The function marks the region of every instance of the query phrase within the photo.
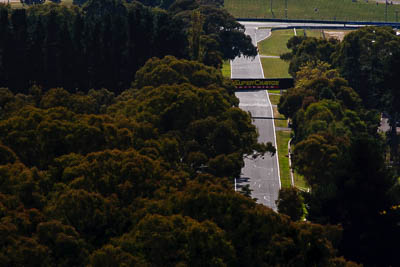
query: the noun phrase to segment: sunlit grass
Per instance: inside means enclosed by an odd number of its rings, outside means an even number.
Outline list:
[[[258,43],[259,50],[261,55],[268,56],[279,56],[282,54],[290,51],[286,45],[289,39],[294,36],[294,29],[289,29],[287,30],[277,30],[272,32],[270,37]],[[261,60],[265,78],[288,78],[292,77],[288,74],[289,63],[284,61],[279,58],[268,58],[262,57]]]
[[[281,93],[285,91],[286,91],[286,89],[282,90],[276,89],[268,89],[268,93],[280,94]]]
[[[307,182],[305,181],[304,177],[296,172],[294,172],[294,182],[295,186],[302,190],[305,190],[305,192],[308,188]]]
[[[269,94],[269,97],[272,105],[277,105],[279,103],[280,95]]]
[[[274,117],[275,127],[279,127],[284,128],[288,127],[287,122],[287,121],[283,115],[279,113],[277,107],[273,107]]]
[[[291,77],[288,72],[289,64],[289,63],[284,61],[279,58],[261,58],[262,66],[263,66],[264,76],[267,78],[291,78]]]
[[[286,46],[287,41],[292,37],[294,36],[294,31],[293,29],[289,29],[287,30],[280,30],[272,31],[270,37],[258,43],[259,50],[261,55],[274,56],[279,56],[282,54],[290,51]]]
[[[278,156],[280,172],[281,184],[283,188],[291,186],[291,182],[289,166],[288,151],[288,142],[290,138],[290,131],[277,131],[276,134],[277,144]]]

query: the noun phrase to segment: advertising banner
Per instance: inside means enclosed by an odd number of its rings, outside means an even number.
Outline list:
[[[294,82],[292,78],[276,78],[274,79],[232,79],[232,81],[235,86],[237,90],[246,90],[267,89],[276,89],[281,90],[290,88],[294,86]]]

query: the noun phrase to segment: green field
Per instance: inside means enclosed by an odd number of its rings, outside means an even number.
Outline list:
[[[282,187],[289,187],[291,186],[291,182],[289,166],[288,153],[288,142],[290,138],[290,131],[277,131],[276,133],[277,145],[280,173],[281,183]]]
[[[284,53],[290,52],[290,51],[286,46],[286,44],[290,38],[294,36],[294,31],[293,29],[290,29],[286,30],[280,30],[272,31],[270,37],[258,43],[259,52],[261,55],[270,56],[279,56]]]
[[[350,0],[225,0],[225,8],[234,16],[240,18],[267,18],[319,20],[333,20],[356,21],[385,21],[385,4],[380,2],[377,6],[376,1],[358,0],[354,2]],[[396,21],[396,11],[400,10],[400,5],[387,5],[387,21]],[[287,4],[287,17],[285,13],[285,1]],[[271,10],[271,1],[272,1],[272,13]]]
[[[262,66],[263,66],[264,76],[266,78],[291,78],[291,77],[288,72],[289,63],[284,61],[279,58],[261,58]]]
[[[294,29],[289,29],[287,30],[277,30],[272,32],[270,37],[258,43],[259,53],[263,56],[279,56],[282,54],[290,51],[286,46],[286,44],[290,38],[294,36]],[[264,76],[267,78],[289,78],[291,77],[288,72],[289,63],[284,61],[279,58],[269,58],[261,57],[262,67],[263,65]],[[303,34],[302,30],[300,34]]]

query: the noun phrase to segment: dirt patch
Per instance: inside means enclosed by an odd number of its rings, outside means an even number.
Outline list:
[[[324,34],[326,39],[334,38],[335,39],[342,41],[345,35],[349,33],[351,31],[326,31],[325,29]]]

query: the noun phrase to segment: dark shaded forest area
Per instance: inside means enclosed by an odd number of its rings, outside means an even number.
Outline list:
[[[400,92],[399,59],[400,39],[391,28],[379,27],[365,27],[347,34],[343,41],[298,37],[291,38],[286,46],[292,51],[280,57],[290,62],[289,70],[296,80],[295,87],[287,91],[280,100],[278,107],[280,112],[291,119],[294,132],[293,164],[296,171],[304,176],[311,188],[310,193],[304,194],[304,200],[307,206],[307,218],[315,223],[341,225],[343,229],[343,238],[339,251],[348,259],[363,263],[367,266],[397,266],[399,262],[397,256],[400,250],[396,244],[400,236],[400,165],[398,149],[399,145],[396,129],[400,111]],[[381,122],[381,114],[387,114],[389,118],[390,130],[382,133],[378,128]]]
[[[138,2],[124,3],[120,1],[90,1],[81,8],[75,7],[68,8],[54,4],[37,5],[27,9],[10,10],[4,6],[0,8],[0,85],[8,88],[14,92],[28,93],[27,89],[36,84],[46,89],[61,87],[71,92],[81,91],[86,92],[90,89],[106,88],[117,93],[129,88],[136,72],[151,57],[161,57],[172,55],[178,58],[196,59],[208,65],[219,67],[224,59],[232,59],[241,53],[250,56],[255,55],[256,51],[249,38],[243,34],[243,27],[224,10],[215,5],[201,5],[195,1],[177,1],[167,10],[147,7]],[[192,23],[192,18],[202,15],[198,23]]]
[[[389,168],[383,152],[386,144],[376,130],[379,123],[377,108],[367,106],[362,94],[337,64],[331,63],[328,53],[344,59],[348,46],[307,39],[293,39],[289,45],[293,54],[287,55],[297,84],[282,97],[279,110],[293,121],[296,145],[294,153],[295,168],[305,176],[312,189],[310,193],[295,193],[293,199],[306,202],[308,222],[299,222],[300,216],[289,217],[258,204],[245,193],[233,191],[233,179],[240,175],[244,157],[268,156],[276,150],[271,144],[257,144],[258,134],[249,114],[239,109],[231,82],[221,76],[221,62],[241,54],[254,57],[256,49],[243,33],[244,29],[222,7],[221,1],[147,1],[127,3],[115,0],[90,0],[81,6],[65,7],[54,4],[38,5],[22,10],[13,10],[6,6],[0,7],[0,266],[359,266],[347,259],[368,265],[396,265],[397,246],[392,246],[399,236],[399,190],[394,168]],[[302,68],[294,63],[303,61],[310,64]],[[314,49],[299,49],[309,42]]]
[[[325,226],[293,222],[232,189],[232,179],[238,176],[243,165],[243,156],[276,152],[270,144],[258,144],[256,131],[248,114],[240,110],[230,82],[222,77],[220,70],[203,64],[219,67],[222,59],[232,58],[241,53],[254,56],[255,49],[243,32],[243,27],[217,5],[206,5],[193,1],[179,1],[170,6],[169,11],[149,8],[139,3],[124,4],[117,1],[90,1],[81,8],[67,8],[54,5],[35,6],[26,10],[1,9],[1,54],[0,125],[0,226],[1,240],[0,261],[3,266],[212,266],[311,265],[344,265],[346,261],[336,255],[342,229],[337,226]]]
[[[152,59],[138,72],[134,87],[117,96],[105,89],[86,93],[72,94],[60,88],[43,92],[37,87],[31,88],[31,95],[14,94],[7,89],[1,89],[3,116],[0,123],[1,183],[1,262],[8,266],[79,265],[104,266],[135,265],[168,266],[183,265],[196,266],[213,265],[244,266],[277,265],[281,264],[326,265],[344,264],[345,260],[336,257],[335,247],[340,239],[340,227],[291,222],[288,217],[282,216],[244,196],[233,191],[231,179],[238,175],[243,164],[243,156],[258,151],[262,153],[275,150],[270,146],[257,144],[257,134],[248,114],[239,109],[229,81],[224,80],[219,71],[196,62],[167,57],[161,60]],[[179,74],[180,79],[175,79],[173,75]]]

